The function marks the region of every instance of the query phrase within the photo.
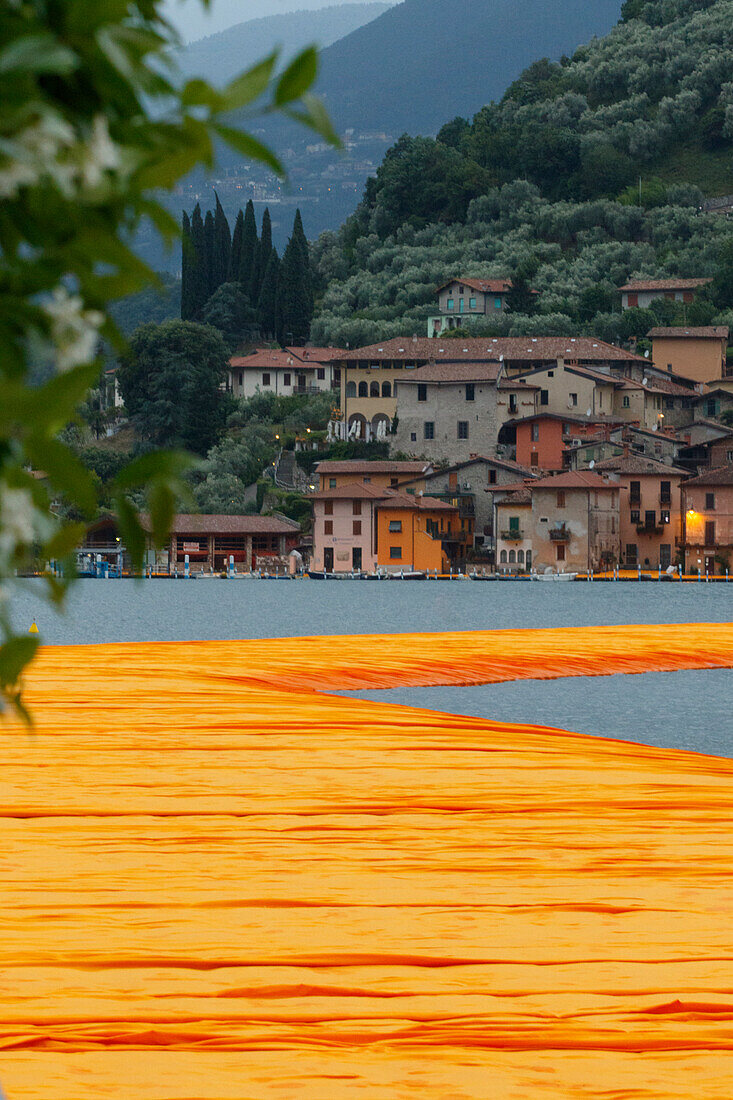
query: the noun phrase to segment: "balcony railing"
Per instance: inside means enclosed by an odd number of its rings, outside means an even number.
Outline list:
[[[549,539],[554,542],[566,542],[570,540],[571,534],[569,529],[564,525],[549,529]]]
[[[501,538],[505,541],[522,541],[523,537],[523,532],[518,529],[513,528],[501,531]]]

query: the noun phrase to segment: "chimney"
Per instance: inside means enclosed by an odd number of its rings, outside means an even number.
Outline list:
[[[412,339],[413,344],[417,344],[418,340],[417,334],[415,333],[414,332]]]
[[[622,445],[623,447],[623,458],[628,460],[630,453],[630,445],[628,440],[624,440]]]

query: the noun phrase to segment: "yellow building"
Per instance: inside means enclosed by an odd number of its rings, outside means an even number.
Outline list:
[[[725,375],[729,328],[722,326],[706,326],[702,327],[655,327],[647,334],[652,340],[652,358],[655,366],[699,383],[718,383]]]

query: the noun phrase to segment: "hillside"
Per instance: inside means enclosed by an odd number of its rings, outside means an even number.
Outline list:
[[[639,335],[624,329],[614,288],[632,275],[714,275],[733,251],[733,225],[726,219],[699,211],[704,194],[733,193],[733,84],[730,80],[730,58],[733,53],[733,0],[626,0],[622,22],[603,38],[592,41],[560,64],[537,60],[512,84],[500,101],[483,107],[471,122],[459,117],[443,127],[436,140],[403,137],[385,156],[357,211],[337,234],[325,235],[313,249],[324,295],[314,332],[320,342],[364,343],[409,331],[421,331],[432,307],[434,286],[452,275],[494,276],[522,272],[540,292],[536,316],[508,315],[492,323],[507,332],[572,332],[582,326],[607,340]],[[701,323],[733,306],[723,298],[707,305]],[[640,333],[648,318],[638,318]]]
[[[397,135],[403,132],[431,134],[454,113],[473,113],[489,100],[501,96],[509,83],[536,57],[538,42],[548,57],[559,58],[596,34],[605,34],[618,18],[622,0],[508,0],[406,0],[323,51],[317,87],[339,128],[354,128],[357,132],[374,131]]]
[[[270,53],[276,45],[282,48],[284,56],[291,56],[308,45],[315,43],[323,48],[350,34],[389,10],[391,3],[372,0],[372,2],[356,3],[314,11],[304,10],[246,21],[190,44],[181,51],[178,59],[181,70],[187,77],[200,76],[217,86],[222,85]]]

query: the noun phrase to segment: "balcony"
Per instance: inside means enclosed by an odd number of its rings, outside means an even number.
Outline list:
[[[522,531],[518,529],[512,528],[507,530],[502,530],[500,533],[502,540],[509,542],[513,541],[517,542],[522,541],[524,536]]]
[[[569,542],[571,537],[571,532],[564,524],[550,529],[548,533],[550,541],[555,542]]]

